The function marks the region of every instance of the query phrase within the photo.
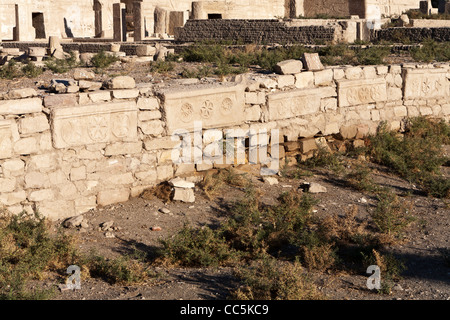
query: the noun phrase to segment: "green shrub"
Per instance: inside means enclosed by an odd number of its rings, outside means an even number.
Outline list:
[[[70,52],[70,57],[69,57],[65,59],[57,59],[53,57],[45,61],[45,63],[46,67],[52,71],[52,72],[62,74],[67,72],[79,66],[79,63],[78,63],[74,52]]]
[[[218,266],[231,260],[235,255],[232,250],[230,250],[224,239],[215,231],[208,227],[198,228],[193,228],[185,225],[181,231],[180,231],[171,238],[167,240],[160,240],[164,248],[162,252],[163,257],[167,259],[172,263],[179,264],[183,266],[196,267]]]
[[[421,117],[410,120],[407,126],[407,130],[403,136],[391,131],[387,130],[385,123],[381,125],[376,135],[369,138],[370,143],[369,150],[369,154],[374,162],[387,166],[402,177],[421,186],[423,190],[437,197],[447,197],[449,190],[449,183],[443,178],[439,178],[440,171],[440,167],[448,161],[443,152],[442,146],[450,141],[450,126],[443,121],[437,122]]]
[[[324,298],[317,290],[315,286],[307,276],[298,262],[291,263],[287,262],[280,262],[266,255],[263,259],[256,261],[250,265],[237,270],[236,275],[242,281],[242,286],[233,292],[231,298],[237,300],[320,300]]]
[[[417,48],[412,48],[411,55],[415,61],[424,62],[433,62],[431,61],[445,62],[450,60],[450,43],[448,42],[439,43],[434,40],[430,38],[423,41],[421,47]]]
[[[92,57],[91,62],[94,67],[98,70],[103,70],[107,68],[117,61],[119,61],[119,58],[113,55],[107,54],[103,50],[98,53]]]
[[[23,66],[21,70],[26,77],[30,78],[34,78],[39,76],[44,72],[43,69],[44,68],[38,67],[34,64],[30,62],[29,62],[24,66]]]
[[[161,61],[156,61],[151,63],[150,70],[150,72],[157,73],[166,73],[174,70],[175,67],[174,62],[170,61],[165,61],[159,60]]]
[[[16,62],[14,60],[10,60],[8,63],[0,67],[0,79],[9,79],[9,80],[23,76],[19,69]]]
[[[39,279],[43,277],[46,271],[63,271],[79,257],[74,246],[72,238],[65,235],[61,232],[51,235],[45,219],[41,217],[36,212],[33,217],[23,213],[16,216],[4,216],[0,220],[0,299],[46,299],[51,297],[54,292],[51,290],[44,290],[40,289],[30,290],[27,287],[28,282],[33,279]]]

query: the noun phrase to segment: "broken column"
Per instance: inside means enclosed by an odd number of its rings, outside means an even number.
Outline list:
[[[117,3],[113,4],[113,37],[114,41],[120,42],[122,41],[126,42],[126,31],[125,4],[123,3]]]
[[[155,28],[154,33],[157,34],[162,34],[166,33],[166,22],[167,10],[164,9],[156,6],[154,14]]]
[[[196,1],[192,2],[192,16],[191,18],[196,20],[203,19],[207,19],[207,15],[204,9],[202,1]]]
[[[174,35],[175,28],[184,26],[187,20],[187,12],[183,11],[171,11],[169,15],[169,21],[168,34],[173,35]]]
[[[35,29],[32,25],[32,15],[30,11],[29,6],[16,4],[15,7],[15,17],[16,25],[13,29],[13,37],[14,41],[35,41],[35,33],[36,35]]]
[[[190,203],[195,202],[195,198],[194,191],[195,184],[192,182],[190,182],[180,178],[177,178],[170,180],[169,183],[174,189],[173,201],[180,201]]]
[[[142,5],[143,3],[140,1],[134,1],[133,3],[134,17],[134,41],[141,41],[144,39],[145,35],[145,27],[143,14]]]

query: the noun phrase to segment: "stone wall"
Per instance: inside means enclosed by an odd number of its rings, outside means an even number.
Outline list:
[[[403,42],[408,39],[414,43],[418,43],[422,42],[427,39],[430,38],[436,41],[443,42],[450,41],[450,27],[428,28],[412,28],[401,27],[397,28],[389,28],[377,30],[373,31],[372,38],[374,40],[381,40]]]
[[[83,213],[91,209],[125,201],[140,194],[144,189],[177,176],[198,182],[205,170],[229,166],[223,163],[223,153],[217,153],[214,148],[223,136],[237,138],[245,153],[244,164],[254,150],[248,147],[249,141],[256,137],[263,152],[258,153],[259,159],[254,165],[262,168],[292,160],[295,154],[301,153],[303,157],[310,157],[317,142],[328,136],[361,142],[363,136],[374,132],[381,121],[386,121],[392,129],[402,129],[404,118],[422,115],[450,120],[450,68],[448,64],[434,65],[403,65],[329,68],[319,71],[304,71],[296,74],[276,75],[251,74],[236,77],[234,82],[201,84],[194,80],[188,85],[185,80],[164,84],[140,84],[136,86],[118,80],[100,90],[78,83],[86,91],[73,94],[50,94],[32,89],[20,89],[0,94],[0,203],[13,213],[37,209],[49,219],[60,219]],[[213,154],[219,157],[208,163]],[[270,136],[264,140],[264,131]]]
[[[321,41],[333,41],[336,37],[335,28],[330,26],[288,26],[285,22],[277,20],[189,20],[184,27],[175,29],[175,40],[181,42],[199,41],[208,40],[232,40],[247,43],[303,43],[308,44]]]

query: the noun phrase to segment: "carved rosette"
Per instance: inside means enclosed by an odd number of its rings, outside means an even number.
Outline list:
[[[214,110],[214,106],[212,102],[208,100],[206,100],[203,104],[200,111],[200,114],[203,119],[209,119],[212,117]]]
[[[181,107],[180,112],[181,121],[187,123],[191,121],[192,121],[194,114],[194,109],[192,105],[188,103],[184,103]]]

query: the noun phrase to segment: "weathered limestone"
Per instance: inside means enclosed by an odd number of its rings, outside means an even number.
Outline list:
[[[269,117],[271,121],[291,118],[304,115],[316,113],[320,107],[320,100],[321,98],[320,89],[307,89],[305,90],[297,90],[284,93],[275,93],[268,96],[268,101]]]
[[[194,126],[196,121],[200,121],[203,128],[216,128],[238,124],[244,117],[243,113],[244,99],[244,85],[232,85],[226,86],[191,90],[175,91],[163,91],[164,108],[167,122],[168,133],[171,134],[178,130],[194,131]]]
[[[17,115],[24,114],[42,112],[42,100],[38,98],[26,98],[28,99],[10,100],[0,100],[0,115]]]
[[[137,110],[135,102],[125,102],[121,103],[112,103],[100,105],[95,105],[83,106],[71,108],[53,109],[51,114],[52,124],[53,143],[55,148],[64,148],[71,146],[120,141],[136,141],[137,137]]]
[[[344,80],[338,81],[338,99],[339,107],[345,107],[363,104],[372,103],[387,101],[386,81],[384,79],[371,79],[367,80]]]
[[[404,99],[413,99],[426,97],[428,99],[432,98],[449,97],[449,82],[447,78],[447,71],[444,69],[406,69],[404,76],[405,80],[404,95]]]
[[[302,61],[298,60],[288,60],[280,62],[275,66],[276,67],[274,71],[282,75],[293,75],[301,72],[303,65]]]
[[[324,69],[324,67],[321,62],[318,54],[316,53],[304,53],[303,56],[303,64],[306,70],[309,71],[319,71]]]

